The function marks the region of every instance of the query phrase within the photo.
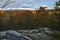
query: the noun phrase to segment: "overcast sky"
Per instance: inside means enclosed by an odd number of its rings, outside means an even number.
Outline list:
[[[56,1],[59,1],[57,0],[12,0],[17,2],[14,2],[4,7],[7,8],[32,8],[37,9],[41,6],[47,6],[49,8],[53,8],[55,4]],[[0,0],[2,2],[0,2],[0,8],[5,4],[6,0],[4,0],[2,1]]]

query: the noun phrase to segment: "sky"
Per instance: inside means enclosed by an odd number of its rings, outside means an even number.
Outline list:
[[[60,0],[12,0],[10,2],[12,2],[12,3],[10,3],[3,8],[31,8],[31,9],[39,9],[40,6],[47,6],[47,8],[53,8],[55,6],[55,2]],[[4,5],[7,0],[0,0],[0,9]],[[12,1],[13,1],[13,2]]]

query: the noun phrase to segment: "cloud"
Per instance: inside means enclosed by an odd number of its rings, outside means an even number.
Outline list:
[[[3,0],[0,0],[1,3]]]
[[[1,9],[0,7],[0,10],[37,10],[33,8],[5,8]]]
[[[37,9],[41,6],[46,5],[48,7],[53,8],[50,6],[54,6],[54,3],[59,0],[10,0],[13,1],[17,1],[6,6],[4,7],[7,8],[34,8],[35,9],[36,8]],[[5,0],[2,2],[2,5],[7,1]],[[1,8],[1,4],[0,2],[0,6]],[[3,0],[1,0],[1,1],[2,1]]]

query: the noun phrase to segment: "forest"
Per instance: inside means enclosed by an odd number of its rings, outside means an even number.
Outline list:
[[[42,27],[48,27],[52,28],[56,30],[59,30],[60,31],[59,27],[60,29],[60,12],[57,13],[57,11],[54,11],[49,13],[49,11],[41,10],[43,11],[36,10],[32,11],[34,10],[30,11],[32,10],[19,10],[11,11],[13,10],[9,10],[7,11],[0,11],[0,30],[11,30],[12,28],[12,30],[25,29],[36,29]]]

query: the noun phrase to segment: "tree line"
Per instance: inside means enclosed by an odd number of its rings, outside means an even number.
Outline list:
[[[0,30],[8,30],[12,29],[12,30],[25,29],[34,29],[42,27],[48,27],[56,29],[56,27],[58,31],[60,27],[59,28],[60,24],[60,13],[56,14],[58,13],[52,12],[50,15],[49,12],[45,11],[47,12],[43,12],[37,11],[36,14],[34,14],[30,11],[17,11],[19,12],[11,11],[5,11],[2,13],[0,13]]]

